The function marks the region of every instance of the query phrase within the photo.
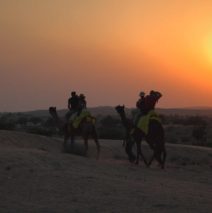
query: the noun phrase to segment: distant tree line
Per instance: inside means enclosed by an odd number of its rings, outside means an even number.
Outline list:
[[[174,136],[170,142],[175,143],[177,143],[177,139],[179,139],[179,137],[177,137],[177,134],[180,135],[180,140],[179,142],[184,144],[188,143],[189,144],[195,145],[208,146],[212,147],[212,135],[210,135],[210,134],[212,127],[212,118],[208,117],[200,116],[189,116],[171,115],[167,116],[163,115],[161,115],[162,122],[168,131],[165,132],[169,132],[166,134],[174,135]],[[179,130],[180,129],[182,129],[181,134],[181,136]],[[173,133],[175,128],[175,133],[177,133],[176,135]]]
[[[165,128],[166,137],[166,141],[170,143],[177,143],[198,145],[205,146],[212,146],[212,118],[207,117],[195,116],[166,115],[160,115],[163,124]],[[62,136],[62,134],[57,128],[53,119],[49,116],[38,116],[22,113],[2,113],[0,116],[0,130],[13,130],[20,131],[48,136]],[[100,139],[107,139],[122,140],[124,137],[124,129],[121,122],[120,118],[118,116],[106,115],[97,115],[97,131]]]
[[[57,132],[55,123],[51,117],[44,117],[32,116],[27,114],[21,113],[2,113],[0,117],[0,129],[3,130],[13,130],[22,131],[30,133],[38,134],[48,136],[54,135]]]

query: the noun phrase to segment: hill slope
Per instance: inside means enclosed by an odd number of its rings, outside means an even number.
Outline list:
[[[66,154],[60,152],[61,140],[16,132],[0,131],[0,163],[1,167],[0,180],[0,212],[101,212],[210,212],[212,206],[211,202],[212,192],[212,150],[195,147],[194,148],[182,146],[167,146],[168,156],[167,166],[165,170],[160,170],[155,162],[151,168],[145,168],[142,162],[139,166],[129,164],[120,141],[113,141],[101,140],[102,148],[101,158],[97,161],[95,158],[95,147],[93,142],[89,140],[89,158],[74,155]],[[146,156],[150,157],[150,153],[147,146],[143,146]],[[81,144],[81,140],[77,143]]]

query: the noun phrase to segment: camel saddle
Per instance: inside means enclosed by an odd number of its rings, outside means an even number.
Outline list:
[[[154,119],[160,122],[161,122],[161,121],[158,114],[153,110],[149,111],[146,115],[141,116],[137,124],[137,128],[141,129],[145,134],[148,134],[149,128],[149,124],[150,120]]]
[[[78,128],[82,120],[86,119],[86,121],[93,122],[94,125],[95,123],[95,119],[88,110],[85,109],[84,108],[78,116],[78,112],[72,114],[69,120],[69,124],[70,122],[74,128]]]

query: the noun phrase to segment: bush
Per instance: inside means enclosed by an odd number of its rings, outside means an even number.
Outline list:
[[[124,129],[121,123],[120,119],[114,118],[116,117],[108,116],[104,116],[100,121],[99,127],[98,129],[99,137],[103,139],[123,139],[124,137]]]
[[[118,128],[106,128],[102,127],[98,129],[99,137],[103,139],[113,139],[120,140],[124,138],[124,131],[122,129]]]
[[[13,119],[12,118],[12,113],[5,113],[7,114],[2,114],[2,116],[0,118],[0,129],[5,130],[14,130],[15,128],[15,123]]]
[[[198,125],[200,126],[195,126],[192,132],[192,136],[196,139],[195,145],[199,145],[204,146],[206,143],[206,125]]]

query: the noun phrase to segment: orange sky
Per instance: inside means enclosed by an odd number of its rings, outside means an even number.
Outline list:
[[[59,108],[66,108],[67,100],[71,90],[75,90],[79,93],[84,93],[87,98],[88,106],[92,106],[125,104],[130,107],[134,106],[140,90],[148,92],[152,89],[161,91],[163,96],[156,107],[164,107],[212,106],[212,0],[150,0],[146,1],[136,0],[54,0],[2,0],[0,4],[0,69],[1,73],[0,84],[0,111],[20,111],[36,109],[44,109],[53,104]]]

